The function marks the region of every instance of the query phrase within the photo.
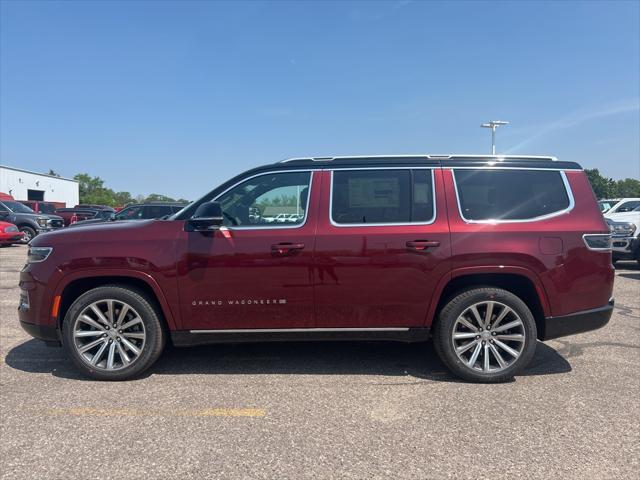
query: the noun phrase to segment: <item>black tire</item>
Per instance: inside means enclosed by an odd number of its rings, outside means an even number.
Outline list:
[[[21,226],[20,228],[19,226],[19,231],[24,233],[24,235],[23,239],[21,243],[26,244],[37,235],[37,232],[32,228],[28,226]]]
[[[163,351],[166,335],[160,318],[160,314],[154,306],[154,302],[149,299],[145,293],[126,286],[112,285],[107,285],[92,289],[76,299],[67,312],[62,325],[63,343],[64,350],[82,374],[93,379],[110,381],[127,380],[136,378],[153,365]],[[79,315],[95,301],[110,299],[125,303],[135,310],[143,323],[146,337],[140,354],[132,363],[117,370],[109,370],[92,366],[85,360],[77,349],[74,337],[74,326]]]
[[[499,383],[509,381],[527,366],[535,353],[537,338],[537,332],[534,318],[529,308],[519,297],[505,290],[491,287],[468,289],[459,293],[446,304],[439,314],[434,330],[434,346],[440,358],[455,375],[467,381],[483,383]],[[507,306],[515,312],[520,318],[525,339],[520,356],[505,368],[495,372],[490,371],[484,372],[471,368],[460,359],[456,353],[453,339],[453,331],[457,318],[468,308],[483,301],[490,301],[499,302]]]

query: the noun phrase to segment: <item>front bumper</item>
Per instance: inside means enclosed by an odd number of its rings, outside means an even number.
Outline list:
[[[614,307],[613,297],[606,306],[557,317],[548,317],[544,319],[543,331],[540,339],[543,341],[598,329],[606,325],[609,321],[612,315]]]
[[[55,326],[38,325],[21,321],[20,322],[21,326],[28,334],[34,338],[41,340],[50,345],[61,345],[61,341],[59,331]]]
[[[619,260],[626,259],[631,260],[640,258],[640,239],[633,237],[612,237],[612,255],[614,259]]]
[[[10,244],[17,243],[21,242],[24,234],[21,232],[13,232],[9,233],[0,233],[0,244]]]

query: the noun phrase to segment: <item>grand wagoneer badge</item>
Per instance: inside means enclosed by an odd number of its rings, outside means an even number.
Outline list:
[[[228,299],[226,300],[196,300],[192,301],[192,306],[221,306],[226,305],[230,306],[255,305],[282,305],[287,303],[287,299]]]

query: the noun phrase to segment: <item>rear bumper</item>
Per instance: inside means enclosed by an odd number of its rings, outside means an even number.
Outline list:
[[[35,338],[43,341],[48,344],[61,345],[60,337],[58,329],[54,326],[39,325],[20,321],[21,327],[31,336]]]
[[[544,323],[542,340],[547,340],[585,332],[598,329],[606,325],[609,321],[612,315],[614,307],[614,301],[612,298],[607,305],[594,309],[578,312],[571,314],[562,316],[545,318]]]

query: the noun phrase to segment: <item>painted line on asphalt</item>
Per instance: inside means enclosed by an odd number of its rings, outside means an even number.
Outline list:
[[[192,409],[161,410],[147,409],[111,408],[74,407],[76,408],[61,408],[47,409],[43,412],[49,416],[84,416],[107,417],[138,417],[161,416],[186,417],[266,417],[266,410],[259,408],[214,408]]]

